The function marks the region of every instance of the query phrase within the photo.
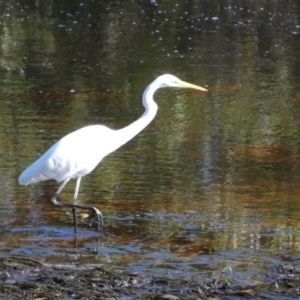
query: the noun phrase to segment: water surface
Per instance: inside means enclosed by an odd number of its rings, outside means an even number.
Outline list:
[[[284,4],[267,4],[264,0],[241,5],[241,1],[200,1],[196,4],[185,1],[172,2],[156,1],[122,3],[118,1],[77,1],[58,3],[47,1],[41,3],[1,1],[0,118],[0,171],[1,256],[22,255],[51,263],[77,263],[110,265],[120,269],[135,272],[165,273],[174,276],[214,276],[229,267],[241,281],[263,281],[268,270],[283,262],[298,263],[300,214],[299,189],[300,173],[299,112],[299,27],[297,17],[300,7],[294,0]],[[71,211],[53,206],[50,199],[60,185],[52,180],[24,187],[18,184],[19,174],[60,138],[72,131],[90,124],[103,124],[112,128],[122,128],[140,117],[144,111],[141,101],[142,92],[153,79],[164,73],[171,73],[184,80],[209,88],[209,93],[171,89],[160,90],[155,96],[159,109],[156,119],[133,140],[103,160],[100,166],[82,180],[79,203],[97,206],[104,213],[105,229],[101,235],[86,219],[81,220],[78,236],[74,238]],[[63,201],[72,201],[75,182],[70,182],[60,196]]]

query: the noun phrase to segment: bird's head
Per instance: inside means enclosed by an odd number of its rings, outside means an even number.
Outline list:
[[[173,75],[167,74],[165,74],[160,76],[155,80],[160,88],[169,87],[190,88],[202,91],[206,91],[208,90],[204,88],[181,80]]]

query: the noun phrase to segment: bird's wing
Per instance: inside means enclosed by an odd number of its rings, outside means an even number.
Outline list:
[[[19,178],[19,182],[24,185],[45,180],[53,179],[59,182],[64,180],[67,178],[76,178],[81,177],[91,172],[105,156],[112,152],[110,140],[114,140],[113,137],[115,131],[100,125],[96,125],[92,126],[88,126],[71,133],[57,142],[36,161],[21,174]]]

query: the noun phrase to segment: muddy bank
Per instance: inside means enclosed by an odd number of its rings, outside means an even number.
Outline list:
[[[34,260],[17,257],[9,257],[0,259],[0,299],[7,299],[112,299],[167,299],[171,300],[182,299],[236,299],[249,298],[294,299],[299,296],[300,285],[299,283],[300,269],[292,265],[279,265],[276,270],[271,270],[266,276],[266,284],[246,286],[239,285],[239,279],[234,277],[234,274],[221,276],[217,278],[210,278],[206,280],[169,278],[139,274],[121,274],[109,269],[102,268],[98,266],[66,265],[46,265]]]

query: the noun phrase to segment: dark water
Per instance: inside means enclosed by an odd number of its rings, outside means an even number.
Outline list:
[[[300,244],[300,144],[299,139],[300,117],[299,63],[300,25],[297,21],[300,10],[300,5],[295,1],[267,3],[263,1],[221,1],[191,1],[145,1],[65,1],[61,4],[50,1],[0,1],[1,42],[0,53],[0,205],[1,255],[23,255],[52,263],[69,263],[104,264],[136,272],[166,273],[175,276],[204,276],[218,274],[230,267],[234,275],[246,281],[262,281],[267,271],[282,262],[298,263]],[[163,73],[170,73],[192,83],[207,87],[210,93],[167,89],[157,92],[156,97],[159,109],[156,119],[136,138],[105,159],[97,169],[82,180],[79,203],[95,205],[104,213],[105,229],[101,236],[86,220],[81,220],[78,238],[74,239],[71,211],[52,206],[50,199],[58,187],[58,183],[49,181],[24,187],[18,184],[19,174],[62,136],[83,126],[100,123],[116,129],[126,126],[143,114],[141,96],[144,89],[154,78]],[[60,197],[63,201],[72,201],[74,182],[70,182]]]

